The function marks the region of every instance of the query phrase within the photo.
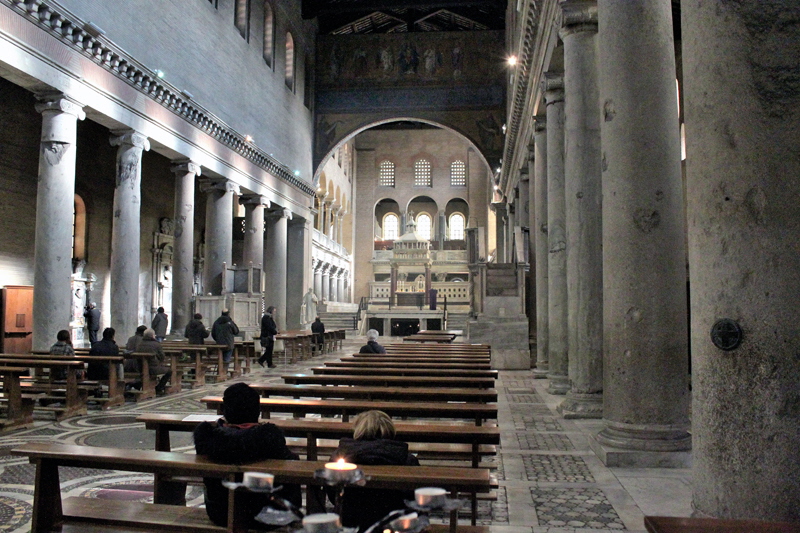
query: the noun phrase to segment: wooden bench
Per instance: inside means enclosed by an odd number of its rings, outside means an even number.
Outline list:
[[[407,355],[393,354],[353,354],[352,357],[343,358],[357,362],[365,362],[381,364],[385,362],[398,363],[449,363],[456,364],[460,363],[469,364],[486,364],[491,365],[491,360],[487,357],[465,356],[467,357],[455,356],[447,356],[416,354]]]
[[[290,374],[281,376],[285,383],[290,384],[341,385],[353,385],[411,387],[438,387],[450,388],[454,387],[469,388],[495,388],[495,379],[491,377],[469,377],[465,378],[451,377],[439,377],[423,376],[412,379],[403,376],[371,375],[350,375]]]
[[[282,332],[276,335],[276,340],[282,340],[284,343],[284,364],[294,363],[300,360],[310,359],[313,355],[313,335],[310,331],[302,330],[291,330]]]
[[[356,386],[343,387],[333,386],[297,385],[262,383],[251,383],[250,386],[266,398],[273,396],[284,396],[296,398],[331,398],[400,401],[448,401],[489,403],[497,401],[497,391],[493,389],[443,388],[398,387]]]
[[[242,514],[237,491],[231,492],[228,528],[215,527],[209,522],[198,524],[199,514],[180,507],[157,504],[139,504],[127,512],[120,512],[124,506],[88,504],[80,498],[69,498],[62,502],[59,474],[60,466],[151,473],[173,476],[208,477],[239,481],[244,472],[261,472],[275,475],[276,483],[319,484],[314,478],[314,471],[324,467],[324,462],[267,460],[243,465],[216,464],[201,456],[168,452],[37,443],[30,443],[11,450],[12,455],[27,456],[32,464],[36,465],[36,479],[31,530],[36,533],[52,531],[63,523],[84,523],[159,529],[166,528],[188,531],[224,531],[247,532],[247,517]],[[424,466],[362,466],[366,479],[366,487],[407,490],[432,485],[443,487],[453,495],[489,492],[496,485],[487,469],[465,469]],[[453,513],[450,520],[457,523],[457,516]]]
[[[426,368],[439,369],[460,369],[491,370],[491,364],[488,362],[446,362],[410,361],[389,360],[380,362],[381,368],[418,368],[422,369]],[[373,368],[376,366],[374,361],[366,360],[362,358],[350,358],[343,358],[339,361],[330,361],[324,363],[326,367],[345,368]]]
[[[87,395],[85,390],[79,390],[78,383],[75,370],[83,370],[84,364],[81,360],[71,359],[39,358],[26,356],[21,357],[17,354],[1,354],[0,359],[0,366],[42,369],[52,372],[56,369],[66,369],[66,378],[62,384],[56,384],[51,380],[44,382],[40,381],[29,385],[26,389],[33,392],[44,392],[45,394],[38,396],[39,404],[34,409],[52,412],[56,415],[56,420],[87,413]],[[46,402],[63,402],[63,407],[46,406]]]
[[[452,334],[441,334],[437,335],[431,334],[425,334],[423,335],[416,334],[403,337],[403,342],[411,342],[426,343],[430,342],[435,343],[452,343],[456,336]]]
[[[206,365],[203,369],[204,378],[210,375],[214,375],[217,381],[224,381],[228,379],[228,367],[224,362],[224,352],[228,349],[228,345],[223,345],[212,343],[206,343],[202,345],[192,345],[179,341],[165,341],[162,345],[162,349],[181,349],[188,355],[195,357],[199,356],[204,360]],[[242,363],[239,351],[234,344],[234,348],[232,356],[233,368],[230,372],[231,377],[239,377],[242,373]],[[216,375],[209,371],[209,367],[216,368]],[[206,350],[204,354],[202,350]]]
[[[28,369],[5,366],[0,367],[0,375],[2,378],[4,391],[0,398],[0,402],[5,403],[6,418],[0,421],[0,428],[4,430],[22,428],[33,424],[33,411],[35,403],[40,395],[27,394],[23,394],[20,383],[20,376],[27,374]]]
[[[752,520],[706,518],[694,518],[645,516],[644,523],[646,530],[651,533],[800,533],[800,524],[796,523]]]
[[[296,415],[319,414],[333,416],[341,416],[343,421],[348,422],[350,416],[369,410],[381,410],[393,417],[467,419],[474,419],[476,425],[481,426],[484,420],[497,420],[497,404],[488,404],[417,402],[401,402],[362,400],[329,400],[261,398],[260,402],[262,418],[269,419],[272,413],[289,413]],[[222,415],[222,396],[207,396],[200,399],[210,409],[216,409],[218,414]]]
[[[379,375],[384,376],[421,377],[448,377],[471,378],[488,378],[497,379],[498,374],[498,370],[465,369],[398,367],[389,368],[382,365],[374,365],[370,367],[331,367],[327,366],[323,367],[313,367],[309,369],[312,373],[322,375],[339,375],[362,376]]]

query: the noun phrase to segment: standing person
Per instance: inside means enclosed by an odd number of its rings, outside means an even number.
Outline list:
[[[209,337],[210,333],[204,325],[202,321],[202,316],[200,313],[196,313],[191,321],[187,325],[184,332],[184,336],[188,339],[188,343],[194,345],[201,345],[205,343],[204,339]]]
[[[153,319],[151,323],[151,327],[155,332],[156,339],[160,342],[164,341],[166,337],[168,324],[168,318],[163,307],[158,307],[157,312]]]
[[[116,356],[119,355],[119,348],[115,341],[115,330],[109,327],[104,329],[101,340],[93,344],[88,355]],[[109,380],[109,375],[108,364],[105,362],[88,362],[87,379],[92,380]]]
[[[275,337],[278,333],[276,324],[273,315],[276,311],[275,306],[269,306],[266,311],[261,320],[261,325],[260,342],[264,351],[262,355],[258,360],[258,362],[263,368],[266,361],[268,368],[275,368],[276,365],[273,364],[273,353]]]
[[[237,383],[227,388],[223,395],[223,412],[224,418],[215,423],[203,422],[196,427],[193,435],[197,455],[207,455],[213,461],[226,464],[240,464],[269,459],[298,460],[299,456],[288,449],[283,432],[272,423],[259,423],[260,409],[260,394],[245,383]],[[206,511],[211,521],[220,526],[227,526],[229,490],[223,487],[219,478],[204,478],[204,498]],[[243,505],[249,517],[255,517],[269,501],[270,494],[243,493]],[[280,496],[299,507],[302,500],[300,486],[284,483]],[[251,519],[248,529],[264,529],[264,525]]]
[[[221,311],[221,316],[213,323],[211,335],[217,344],[229,346],[223,353],[223,360],[226,365],[231,362],[235,341],[234,335],[239,334],[239,328],[229,316],[229,310],[226,308]]]
[[[149,369],[149,375],[156,378],[159,374],[163,374],[155,388],[157,394],[164,394],[166,387],[166,383],[171,379],[171,372],[168,365],[164,364],[165,355],[160,343],[155,337],[154,329],[148,328],[143,333],[142,339],[137,349],[137,353],[151,353],[156,355],[150,360]],[[141,367],[139,371],[141,374]]]
[[[321,320],[319,316],[316,316],[315,321],[311,325],[311,330],[314,335],[313,337],[316,345],[318,353],[322,353],[324,340],[325,327]]]
[[[52,355],[75,356],[73,345],[72,347],[70,332],[67,330],[60,330],[57,334],[57,342],[50,347],[49,353]],[[62,368],[53,368],[51,371],[53,378],[58,380],[66,378],[66,370]]]
[[[92,302],[87,305],[83,314],[89,335],[90,345],[97,341],[97,335],[100,325],[100,312],[96,307],[96,303]]]
[[[362,346],[359,353],[364,353],[385,354],[387,353],[385,349],[382,345],[378,344],[377,340],[379,336],[378,332],[374,329],[370,329],[367,333],[367,337],[368,341],[366,345]]]

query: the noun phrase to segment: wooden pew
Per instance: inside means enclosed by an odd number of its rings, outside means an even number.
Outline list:
[[[412,379],[402,376],[389,376],[383,375],[373,376],[337,375],[302,374],[291,374],[281,376],[285,383],[289,384],[342,385],[353,385],[411,387],[442,387],[495,388],[495,379],[491,377],[476,377],[468,378],[423,376]]]
[[[800,533],[800,524],[795,523],[753,520],[704,518],[663,517],[654,516],[645,516],[644,523],[646,530],[651,533]]]
[[[381,368],[421,368],[458,369],[491,370],[491,366],[489,362],[436,362],[420,361],[416,360],[412,361],[383,360],[379,363]],[[374,368],[376,365],[375,361],[349,357],[350,358],[343,358],[339,361],[331,361],[323,363],[326,367],[343,368]]]
[[[341,416],[344,422],[349,421],[349,416],[371,410],[381,410],[393,417],[474,419],[476,425],[481,426],[484,420],[497,419],[497,404],[486,404],[418,402],[401,402],[362,400],[328,400],[260,398],[262,418],[269,419],[272,413],[289,413],[296,415],[317,414],[335,416]],[[222,415],[222,396],[207,396],[200,399],[210,409],[216,409],[218,414]]]
[[[210,477],[239,481],[244,472],[261,472],[275,475],[276,483],[319,484],[314,478],[314,471],[324,467],[324,462],[267,460],[243,465],[230,465],[216,464],[201,456],[168,452],[63,445],[46,443],[30,443],[12,450],[12,455],[27,456],[37,468],[33,510],[32,532],[50,532],[64,522],[102,524],[155,529],[170,528],[185,531],[247,531],[247,517],[242,515],[236,490],[230,496],[231,510],[227,529],[198,524],[199,512],[205,510],[190,511],[186,508],[156,504],[136,504],[132,512],[120,512],[131,503],[100,505],[95,501],[90,505],[81,498],[68,498],[62,502],[58,468],[62,466],[153,473],[175,476]],[[461,493],[485,493],[496,487],[487,469],[464,469],[422,466],[362,466],[366,479],[366,487],[409,490],[422,486],[440,485],[455,496]],[[454,513],[450,520],[458,522]],[[183,515],[184,521],[176,522]]]
[[[490,358],[481,356],[445,356],[435,355],[413,354],[406,355],[396,354],[353,354],[352,356],[344,359],[360,362],[365,362],[380,363],[387,362],[402,363],[406,362],[437,363],[464,363],[491,364]]]
[[[435,351],[445,353],[464,353],[482,355],[491,355],[491,349],[489,345],[455,343],[451,344],[424,344],[402,343],[389,343],[384,346],[389,353],[396,353],[394,352],[406,353],[412,351],[420,351],[424,352]]]
[[[441,334],[437,335],[431,334],[426,334],[422,335],[416,334],[403,337],[403,342],[432,343],[437,343],[446,344],[452,343],[456,336],[452,334]]]
[[[222,345],[211,342],[208,342],[202,345],[193,345],[180,341],[165,341],[162,345],[162,349],[173,348],[183,349],[186,353],[196,357],[200,355],[207,365],[203,369],[204,380],[209,375],[208,366],[212,366],[217,367],[216,382],[228,380],[228,373],[227,366],[224,362],[224,356],[223,352],[227,349],[227,345]],[[232,358],[233,364],[232,377],[238,377],[241,373],[241,362],[239,358],[239,350],[234,346]],[[205,354],[200,350],[206,349]]]
[[[397,368],[388,368],[381,365],[374,365],[371,367],[313,367],[309,370],[314,374],[325,375],[334,375],[367,376],[372,375],[414,377],[449,377],[472,378],[488,378],[497,379],[498,375],[498,370],[464,369],[434,368],[417,368],[413,367]]]
[[[104,384],[108,387],[107,398],[102,398],[94,397],[93,400],[101,404],[103,409],[107,409],[114,406],[120,405],[124,405],[125,401],[124,394],[124,383],[119,375],[119,366],[123,364],[124,360],[124,355],[112,356],[107,356],[87,355],[88,349],[78,349],[75,356],[68,356],[54,355],[44,351],[33,351],[29,354],[24,355],[14,354],[4,354],[3,357],[9,357],[22,358],[31,357],[43,359],[62,359],[67,360],[74,359],[82,361],[85,363],[99,362],[105,365],[109,376],[109,380],[99,380],[97,384]]]
[[[21,368],[6,366],[0,367],[0,376],[3,382],[3,392],[1,400],[5,405],[6,415],[5,419],[0,420],[0,428],[4,430],[22,428],[33,424],[33,411],[35,402],[39,395],[23,394],[21,388],[20,381],[20,377],[28,372],[28,368]]]
[[[333,386],[295,385],[264,383],[250,383],[251,387],[259,392],[262,397],[283,396],[298,398],[332,398],[401,401],[433,401],[438,402],[449,401],[489,403],[497,401],[497,391],[493,389],[447,388],[392,387],[362,386],[337,387]]]
[[[284,341],[284,364],[294,363],[300,360],[308,359],[313,356],[313,334],[308,330],[291,330],[278,333],[275,339]]]
[[[64,385],[52,383],[52,381],[35,383],[24,388],[38,392],[46,392],[38,398],[40,405],[34,408],[55,413],[57,420],[87,413],[87,394],[85,390],[79,390],[75,370],[83,370],[84,362],[74,359],[58,359],[27,357],[17,357],[13,354],[0,354],[0,366],[18,367],[40,369],[45,369],[51,372],[58,368],[67,370]],[[63,402],[64,407],[53,407],[40,404],[44,401]],[[64,396],[55,396],[54,394],[63,392]]]

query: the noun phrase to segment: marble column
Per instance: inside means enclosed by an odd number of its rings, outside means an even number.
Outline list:
[[[608,466],[686,466],[689,459],[688,408],[685,238],[680,160],[680,148],[671,6],[669,2],[629,2],[624,0],[600,1],[599,7],[600,101],[602,108],[602,136],[604,300],[604,428],[590,444]],[[629,62],[635,57],[636,69]]]
[[[491,205],[494,211],[496,220],[495,232],[496,234],[495,263],[503,263],[507,262],[505,249],[506,241],[507,208],[505,203],[495,203]]]
[[[800,4],[793,2],[770,3],[749,0],[738,2],[695,2],[681,6],[686,137],[686,174],[691,302],[693,508],[698,514],[724,518],[800,522],[800,308],[796,302],[800,293],[800,219],[798,208],[800,178],[800,89],[796,81],[800,66]],[[737,347],[737,324],[742,333]],[[673,342],[682,340],[676,330]]]
[[[395,302],[395,295],[397,291],[398,281],[398,267],[396,264],[392,264],[390,268],[390,283],[389,304],[390,308]]]
[[[117,146],[116,175],[116,182],[113,204],[113,214],[110,265],[111,301],[111,326],[123,335],[134,333],[139,323],[139,287],[141,235],[140,223],[141,205],[141,163],[143,151],[150,149],[150,143],[146,136],[131,130],[113,132],[110,140],[111,146]]]
[[[275,306],[278,310],[276,322],[280,332],[286,329],[287,306],[287,259],[288,221],[292,216],[292,212],[285,208],[278,207],[270,211],[266,216],[268,222],[267,235],[264,251],[264,267],[266,276],[265,301],[267,306]]]
[[[520,175],[518,187],[519,191],[519,206],[518,223],[520,227],[528,228],[528,234],[522,233],[526,240],[520,239],[520,243],[528,248],[523,260],[528,264],[525,274],[525,303],[524,311],[528,319],[528,332],[529,346],[534,346],[536,337],[535,304],[535,261],[533,240],[534,234],[530,232],[530,221],[532,214],[530,199],[530,183],[528,169],[528,164],[533,165],[533,156],[532,145],[528,153],[527,165],[520,169]],[[535,355],[531,354],[530,368],[535,367]],[[524,248],[521,253],[525,252]]]
[[[204,282],[204,293],[218,295],[222,294],[223,279],[223,263],[229,267],[232,263],[233,198],[239,191],[238,185],[225,179],[203,179],[200,184],[201,190],[207,194],[206,205],[205,251],[203,278]]]
[[[542,81],[546,104],[547,134],[547,186],[548,288],[548,367],[549,393],[554,394],[565,394],[570,388],[568,377],[568,315],[566,213],[564,152],[565,136],[564,92],[563,77],[559,74],[546,73]]]
[[[262,195],[253,194],[240,196],[239,201],[245,208],[245,230],[243,252],[243,265],[248,267],[251,261],[254,267],[262,267],[264,260],[264,232],[265,208],[269,208],[271,205],[270,201]]]
[[[332,302],[338,302],[339,298],[337,292],[337,284],[336,279],[339,274],[339,267],[335,267],[331,269],[329,277],[329,300]]]
[[[47,350],[55,341],[58,331],[67,328],[72,316],[72,303],[70,279],[73,271],[72,262],[72,240],[75,182],[77,121],[85,118],[83,106],[60,93],[37,96],[36,111],[42,114],[42,127],[39,159],[34,250],[33,343],[33,350]]]
[[[343,241],[343,220],[346,213],[342,210],[337,216],[337,223],[336,242],[342,245]]]
[[[530,189],[532,197],[531,204],[534,208],[530,231],[534,238],[535,272],[535,280],[536,294],[535,298],[536,316],[537,350],[536,365],[533,374],[536,379],[546,378],[549,371],[548,288],[548,240],[547,223],[548,211],[547,180],[547,142],[546,121],[545,117],[536,117],[534,129],[534,164],[533,169],[534,183]]]
[[[558,409],[565,418],[601,418],[603,407],[603,309],[602,207],[600,136],[600,114],[598,98],[597,35],[597,3],[580,0],[568,0],[561,3],[563,14],[560,35],[564,44],[565,128],[565,182],[567,253],[569,379],[571,387]]]
[[[440,244],[440,250],[444,250],[444,243],[447,238],[447,225],[446,214],[444,210],[438,210],[438,226],[437,239]]]
[[[337,294],[339,302],[346,302],[345,289],[344,284],[345,286],[345,272],[342,270],[337,278]]]
[[[322,262],[319,260],[313,260],[313,282],[314,294],[320,301],[322,297]]]
[[[328,236],[330,231],[330,227],[332,219],[332,213],[333,203],[330,199],[324,202],[325,211],[324,209],[324,214],[322,230],[322,235]]]
[[[192,313],[191,303],[194,280],[194,224],[195,202],[195,178],[201,174],[201,167],[197,163],[187,160],[172,161],[171,171],[175,175],[174,232],[173,271],[173,290],[172,297],[173,307],[171,324],[173,333],[182,335],[186,326],[191,319]]]
[[[426,263],[425,268],[425,293],[427,297],[432,286],[431,265]]]
[[[517,191],[515,188],[512,192],[512,196],[511,200],[507,205],[507,220],[505,237],[506,241],[505,249],[506,251],[506,257],[505,262],[510,263],[515,262],[515,235],[517,223],[517,205],[518,200],[516,198]]]
[[[322,273],[322,301],[327,302],[330,298],[330,273],[329,271],[331,267],[330,265],[325,265],[327,266],[323,266]]]
[[[287,225],[287,246],[286,313],[287,329],[300,329],[303,321],[301,314],[304,295],[312,283],[308,268],[312,246],[311,241],[311,235],[312,221],[298,216],[293,216],[291,221]]]
[[[321,233],[324,233],[324,222],[325,218],[326,208],[324,201],[325,199],[325,195],[318,195],[319,209],[317,220],[317,225],[316,229]]]

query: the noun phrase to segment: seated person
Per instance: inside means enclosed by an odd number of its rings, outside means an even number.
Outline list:
[[[49,353],[52,355],[75,356],[73,345],[72,347],[70,332],[67,330],[60,330],[57,334],[57,342],[50,347]],[[53,368],[51,371],[52,378],[58,380],[66,379],[66,369],[62,368]]]
[[[192,320],[187,325],[184,332],[184,336],[188,339],[188,343],[192,345],[202,345],[205,343],[205,339],[209,337],[210,333],[203,323],[202,320],[203,316],[199,313],[195,313]]]
[[[323,350],[325,327],[319,316],[317,316],[315,320],[311,325],[311,330],[313,334],[314,343],[317,348],[317,352],[321,353]]]
[[[119,348],[114,340],[115,334],[115,330],[109,327],[104,329],[102,335],[102,340],[93,343],[89,353],[91,355],[115,356],[119,355]],[[109,380],[109,375],[108,364],[105,362],[90,362],[88,365],[88,379],[93,380]]]
[[[203,422],[194,430],[195,453],[207,456],[213,461],[226,464],[242,464],[269,459],[296,460],[300,457],[288,449],[283,433],[276,425],[268,423],[259,423],[260,409],[260,394],[245,383],[238,383],[226,388],[223,397],[223,412],[224,418],[215,423]],[[212,522],[223,527],[227,525],[228,509],[228,490],[222,486],[220,478],[204,478],[204,496],[206,511]],[[245,501],[248,515],[255,517],[269,501],[269,494],[247,494],[249,499]],[[299,507],[302,499],[299,485],[284,484],[283,489],[276,495]],[[252,519],[250,529],[266,529],[265,525]]]
[[[367,337],[368,341],[366,345],[361,348],[359,353],[364,353],[385,354],[387,353],[384,347],[378,344],[377,340],[379,336],[378,332],[374,329],[370,329],[367,333]]]
[[[148,328],[144,325],[141,325],[136,328],[135,334],[128,339],[125,347],[124,354],[127,355],[136,352],[138,347],[142,340],[144,331]],[[126,372],[139,373],[138,364],[135,358],[126,358],[124,361],[124,369]]]
[[[395,430],[392,420],[386,413],[376,410],[371,410],[359,414],[354,420],[354,437],[341,439],[338,448],[333,454],[331,460],[336,461],[342,458],[348,462],[360,465],[397,465],[420,466],[417,458],[409,452],[407,443],[395,440]],[[344,527],[358,527],[362,532],[392,511],[398,509],[405,509],[405,500],[414,500],[413,492],[389,489],[373,489],[357,487],[345,487],[341,518]]]
[[[168,365],[164,364],[165,355],[160,343],[155,337],[155,331],[151,328],[147,328],[144,332],[141,341],[136,350],[137,353],[150,353],[155,354],[155,357],[151,358],[149,362],[149,373],[150,377],[156,377],[160,374],[163,374],[161,378],[155,387],[156,393],[161,394],[165,393],[166,384],[172,375]],[[142,369],[138,368],[140,374]]]

